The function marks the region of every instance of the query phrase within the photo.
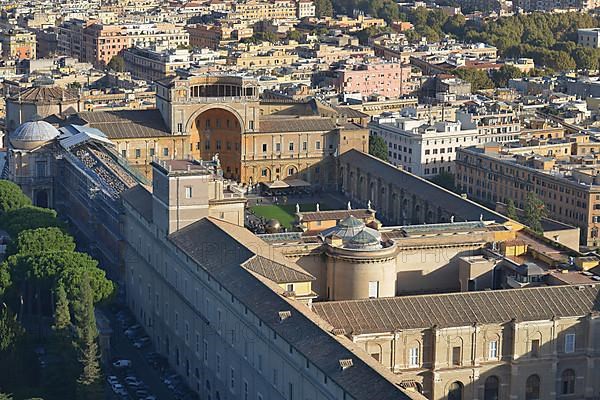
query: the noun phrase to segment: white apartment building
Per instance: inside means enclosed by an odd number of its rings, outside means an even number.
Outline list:
[[[467,105],[456,112],[456,121],[460,121],[465,128],[478,128],[479,135],[477,144],[482,144],[490,142],[506,143],[519,140],[521,125],[518,115],[508,104],[502,102],[488,101],[477,101]]]
[[[578,37],[577,43],[582,46],[590,48],[600,48],[600,28],[594,28],[590,29],[578,29],[577,34],[577,39]]]
[[[431,123],[427,120],[401,116],[399,113],[385,113],[376,117],[369,123],[370,135],[382,137],[388,146],[388,158],[389,162],[419,176],[427,178],[433,177],[443,172],[454,173],[454,162],[458,148],[472,146],[478,143],[478,131],[475,127],[467,128],[460,122],[453,122],[443,121]]]

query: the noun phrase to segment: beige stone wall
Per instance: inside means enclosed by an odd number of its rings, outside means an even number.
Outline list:
[[[395,332],[354,336],[353,340],[381,363],[407,380],[413,379],[418,382],[427,398],[433,400],[445,400],[450,386],[454,381],[463,385],[463,400],[484,400],[485,379],[496,377],[499,381],[499,400],[525,399],[525,389],[527,378],[534,374],[540,377],[540,399],[593,399],[600,389],[600,372],[596,367],[600,361],[595,350],[600,343],[598,332],[600,325],[597,318],[575,317],[551,321],[539,321],[498,324],[468,325],[464,327],[415,330],[402,330]],[[562,373],[571,368],[575,373],[575,393],[563,394]],[[575,352],[565,354],[565,338],[567,334],[575,334]],[[419,348],[419,361],[417,366],[409,365],[410,348]],[[531,351],[533,340],[540,340],[539,355],[535,357]],[[498,358],[490,358],[490,342],[496,342]],[[460,348],[459,364],[455,364],[452,356],[454,347]]]

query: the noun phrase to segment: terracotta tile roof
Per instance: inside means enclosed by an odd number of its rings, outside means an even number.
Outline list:
[[[294,268],[289,265],[282,264],[264,257],[257,255],[243,264],[243,267],[257,273],[266,278],[278,284],[285,283],[306,282],[315,280],[315,277],[300,268]]]
[[[56,86],[41,86],[39,87],[33,87],[25,89],[16,94],[11,95],[11,99],[16,100],[20,99],[23,102],[41,104],[48,103],[53,104],[62,101],[76,101],[78,98],[78,92],[74,90],[66,89]]]
[[[550,320],[554,317],[577,317],[600,311],[600,285],[588,285],[586,286],[558,286],[488,291],[412,296],[349,301],[325,302],[313,303],[313,310],[334,327],[356,335],[361,334],[390,332],[400,329],[425,329],[435,325],[441,328],[467,326],[477,323],[483,324],[506,323],[514,318],[518,321]]]
[[[106,134],[109,139],[145,138],[162,137],[171,135],[168,131],[160,113],[156,108],[149,110],[131,110],[109,111],[83,112],[76,115],[83,123],[99,130]]]
[[[337,126],[331,118],[307,117],[309,118],[267,118],[269,117],[260,119],[260,132],[268,133],[289,132],[311,132],[315,131],[320,132],[330,131],[337,128]]]

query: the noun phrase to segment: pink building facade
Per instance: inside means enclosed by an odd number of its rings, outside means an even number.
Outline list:
[[[349,65],[336,71],[335,85],[341,93],[361,93],[362,97],[376,94],[390,98],[395,98],[412,93],[415,89],[415,80],[409,65],[393,62],[386,62],[382,61],[375,63],[362,63],[353,65]]]

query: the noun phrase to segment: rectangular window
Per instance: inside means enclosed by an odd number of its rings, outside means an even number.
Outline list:
[[[163,147],[163,156],[169,156],[169,149],[165,147],[164,149]]]
[[[135,158],[140,158],[141,156],[141,149],[135,149]]]
[[[207,364],[208,362],[208,343],[205,339],[203,342],[204,347],[203,350],[203,355],[204,363]]]
[[[491,359],[497,359],[498,357],[498,342],[496,341],[490,341],[489,344],[488,358]]]
[[[377,298],[379,293],[379,281],[370,281],[369,284],[369,298]]]
[[[47,165],[46,161],[40,161],[36,162],[36,173],[37,177],[45,177],[47,174]]]
[[[565,337],[565,353],[571,353],[575,352],[575,334],[566,334]]]
[[[155,149],[154,148],[150,148],[149,151],[149,155],[152,157],[154,157],[155,153]]]
[[[305,151],[307,150],[307,143],[305,140],[302,145],[302,150]]]
[[[531,343],[531,356],[534,357],[538,357],[539,355],[540,344],[540,340],[538,339],[534,339]]]
[[[235,370],[236,369],[232,368],[230,370],[230,389],[233,391],[235,388]]]
[[[121,154],[123,158],[126,158],[127,156],[127,150],[123,149],[122,151],[121,149]]]
[[[452,348],[452,364],[455,365],[461,365],[461,347],[459,346],[457,346]]]
[[[293,152],[294,150],[294,144],[295,143],[291,142],[289,144],[289,151]]]
[[[179,133],[183,132],[183,125],[182,123],[178,123],[177,126],[177,132]]]
[[[267,152],[267,144],[262,144],[262,150],[263,154],[265,152]]]
[[[276,152],[280,152],[281,150],[281,145],[280,143],[276,143]]]
[[[415,367],[419,366],[419,347],[414,347],[409,349],[409,367]]]
[[[216,372],[217,376],[220,376],[221,369],[220,368],[220,364],[221,358],[219,354],[217,354],[216,357]]]
[[[185,198],[189,199],[192,198],[192,187],[190,186],[186,186],[185,189]]]
[[[321,148],[321,143],[320,141],[316,141],[315,148],[316,146],[316,150],[320,150]]]

